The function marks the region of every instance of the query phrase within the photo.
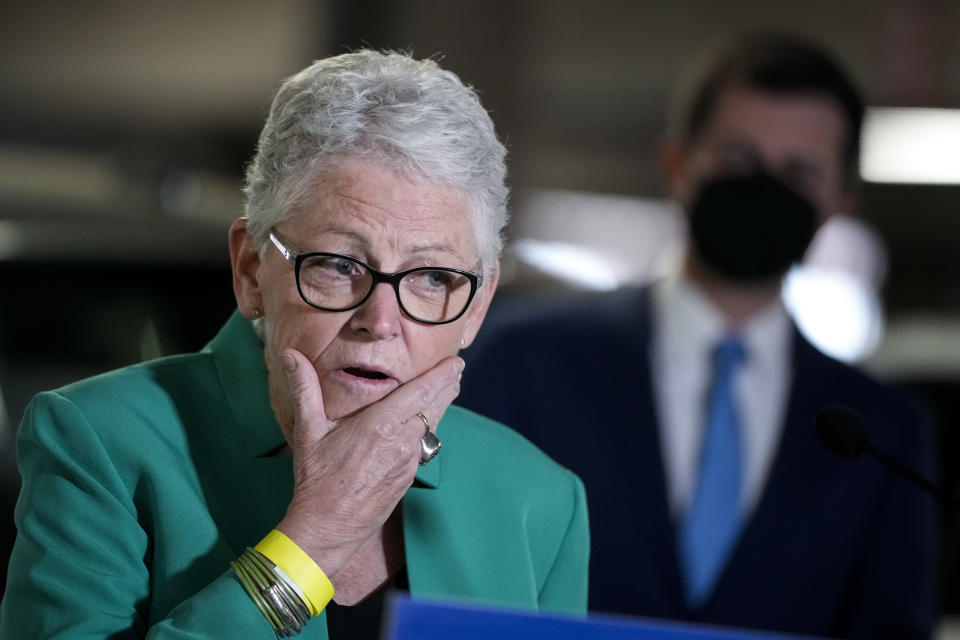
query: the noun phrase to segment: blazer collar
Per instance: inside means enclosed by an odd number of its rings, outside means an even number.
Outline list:
[[[415,477],[414,487],[422,487],[434,489],[439,487],[440,483],[442,462],[443,457],[441,453],[426,465],[419,467]],[[437,433],[440,433],[438,424]]]
[[[212,356],[239,435],[252,458],[263,457],[283,445],[285,441],[270,404],[268,378],[263,352],[263,346],[250,321],[235,311],[217,335],[205,348]],[[418,468],[414,485],[435,488],[439,485],[443,455],[439,456],[426,465]],[[436,428],[439,435],[442,422]]]
[[[251,457],[260,457],[282,446],[285,441],[270,404],[267,370],[263,354],[263,346],[250,321],[235,311],[221,330],[205,348],[212,356],[239,434]]]

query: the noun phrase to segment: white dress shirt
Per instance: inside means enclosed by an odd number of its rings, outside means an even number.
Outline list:
[[[732,333],[740,337],[745,348],[746,358],[735,374],[734,387],[742,431],[743,462],[741,505],[744,516],[749,517],[758,503],[775,456],[784,422],[790,379],[792,325],[779,299],[734,332],[727,328],[720,312],[703,292],[687,279],[677,277],[656,283],[652,290],[653,336],[651,357],[652,374],[669,507],[675,520],[681,520],[692,500],[696,485],[700,450],[706,416],[713,366],[713,352],[719,340]]]

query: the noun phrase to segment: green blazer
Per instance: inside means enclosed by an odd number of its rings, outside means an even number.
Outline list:
[[[271,628],[236,580],[229,564],[245,547],[254,545],[281,520],[292,495],[292,459],[264,456],[284,442],[270,406],[262,347],[247,320],[236,313],[204,351],[135,365],[38,395],[28,407],[18,434],[17,456],[24,484],[15,512],[18,535],[10,562],[8,582],[0,614],[0,638],[274,638]],[[510,606],[537,611],[585,612],[589,540],[584,488],[577,477],[551,460],[518,434],[492,421],[452,405],[437,428],[444,447],[437,459],[420,469],[402,504],[407,569],[412,596]],[[308,623],[301,638],[328,638],[323,614]]]

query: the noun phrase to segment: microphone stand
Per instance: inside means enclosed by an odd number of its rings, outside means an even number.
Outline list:
[[[949,496],[940,488],[895,458],[887,454],[868,441],[864,446],[863,451],[878,461],[887,466],[901,477],[932,496],[945,506],[949,506],[960,511],[960,499],[954,496]]]

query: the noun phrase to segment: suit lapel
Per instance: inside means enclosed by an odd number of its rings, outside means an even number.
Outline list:
[[[675,543],[675,526],[671,516],[667,496],[666,482],[660,432],[659,410],[656,404],[656,395],[652,379],[652,342],[654,329],[653,316],[650,305],[650,287],[643,289],[640,312],[632,316],[643,318],[639,333],[641,357],[637,385],[642,391],[637,395],[647,401],[637,403],[639,411],[637,428],[630,430],[637,435],[637,450],[650,453],[644,458],[648,463],[639,467],[641,494],[647,496],[648,502],[645,506],[647,516],[646,525],[651,544],[647,547],[654,556],[649,560],[657,570],[663,595],[681,611],[686,605]],[[643,543],[638,543],[637,548],[644,548]]]
[[[809,469],[809,461],[820,449],[814,433],[814,418],[816,410],[820,403],[820,385],[809,383],[818,377],[811,357],[807,350],[812,348],[794,330],[790,390],[785,422],[766,486],[752,520],[761,522],[767,518],[775,517],[784,504],[801,505],[810,499],[810,482],[814,480]]]

